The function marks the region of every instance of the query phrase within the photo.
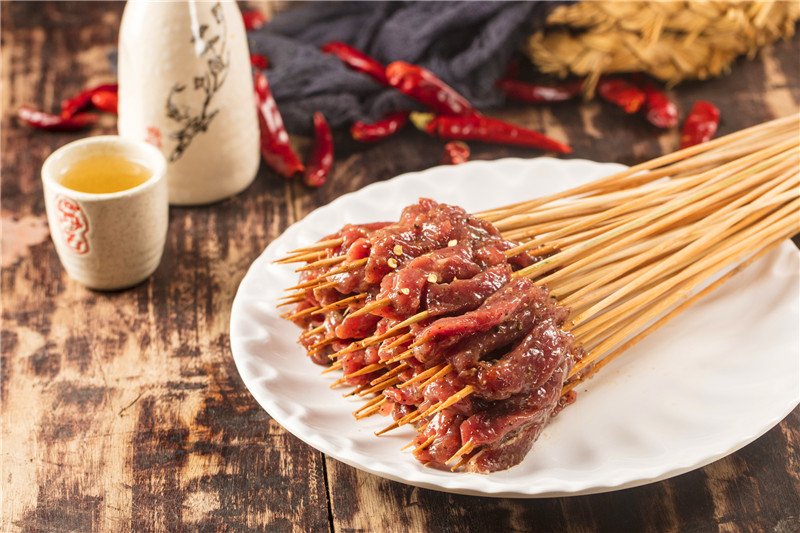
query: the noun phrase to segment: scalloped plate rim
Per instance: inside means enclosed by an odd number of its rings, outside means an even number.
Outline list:
[[[386,181],[371,184],[359,190],[344,195],[321,207],[291,226],[265,249],[252,264],[241,282],[233,303],[231,318],[231,346],[236,366],[246,385],[260,405],[277,421],[305,443],[348,465],[394,481],[429,489],[455,493],[495,497],[532,498],[600,493],[643,485],[672,477],[699,468],[728,455],[755,440],[777,424],[800,402],[800,397],[787,403],[757,430],[741,436],[735,444],[702,457],[673,464],[668,468],[657,465],[650,470],[639,469],[639,476],[618,479],[609,483],[595,482],[586,486],[553,488],[549,490],[529,491],[519,489],[504,490],[504,483],[481,483],[493,477],[474,474],[450,474],[442,479],[421,479],[406,472],[402,474],[377,467],[371,462],[356,458],[330,447],[316,435],[292,426],[296,424],[272,398],[266,397],[259,388],[246,365],[243,353],[247,351],[237,336],[244,310],[242,306],[251,298],[246,289],[252,278],[258,276],[258,268],[270,257],[280,257],[279,249],[287,237],[316,224],[318,219],[324,220],[328,212],[333,212],[363,197],[398,188],[406,182],[417,182],[435,176],[445,175],[443,179],[460,179],[458,175],[482,169],[496,170],[511,166],[524,167],[542,165],[561,167],[602,169],[605,174],[625,167],[615,163],[598,163],[581,159],[564,160],[551,158],[525,159],[509,158],[493,161],[476,161],[455,167],[435,167],[417,172],[406,173]],[[310,372],[314,379],[319,379],[313,367]],[[465,479],[478,480],[478,483],[463,483]]]

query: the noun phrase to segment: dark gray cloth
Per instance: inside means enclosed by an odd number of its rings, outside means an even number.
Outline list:
[[[295,134],[312,132],[312,119],[314,111],[321,111],[333,128],[348,126],[358,120],[373,122],[394,111],[423,109],[418,103],[394,90],[383,86],[368,76],[346,67],[338,58],[319,52],[319,46],[332,41],[346,42],[385,64],[400,60],[417,64],[429,69],[467,98],[476,108],[485,109],[502,104],[504,95],[494,88],[494,82],[502,76],[513,53],[527,35],[543,24],[546,14],[559,3],[542,1],[522,2],[308,2],[279,13],[264,27],[249,34],[251,51],[269,57],[270,66],[266,73],[287,129]]]

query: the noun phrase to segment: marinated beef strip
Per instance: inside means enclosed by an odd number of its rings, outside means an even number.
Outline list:
[[[341,244],[325,249],[323,259],[327,259],[344,256],[346,261],[356,261],[369,255],[369,236],[377,230],[392,224],[388,222],[380,222],[359,225],[348,224],[336,233],[326,236],[322,240],[342,239]],[[322,267],[302,272],[300,278],[300,283],[316,280],[328,273],[338,265],[331,267]],[[322,300],[331,300],[323,297],[331,291],[315,294],[313,290],[307,290],[306,294],[310,301],[315,304],[322,303],[318,296],[322,295]],[[340,292],[346,294],[354,291],[351,289]],[[352,281],[358,282],[357,278]]]
[[[384,277],[400,266],[404,266],[410,261],[431,252],[454,246],[462,246],[472,251],[479,250],[491,244],[501,253],[515,245],[504,240],[498,230],[490,223],[474,217],[459,207],[438,203],[429,199],[422,198],[418,203],[405,208],[397,225],[386,226],[370,236],[371,248],[365,271],[365,279],[370,283],[380,283]],[[502,262],[508,262],[504,256]]]
[[[380,370],[354,376],[350,375],[370,365],[381,362],[380,344],[373,344],[366,347],[345,354],[341,357],[343,373],[349,385],[357,386],[365,384],[379,376],[384,371]],[[368,314],[354,318],[359,320],[363,319],[373,324],[368,333],[383,334],[397,322],[395,321]],[[349,319],[345,319],[340,326],[336,329],[337,333],[348,334],[352,335],[347,339],[362,338],[354,337],[351,331],[342,331],[342,327],[346,325]],[[364,332],[360,331],[356,333],[360,335]]]
[[[377,325],[380,321],[381,317],[370,314],[366,314],[353,317],[344,317],[340,325],[334,331],[335,336],[340,339],[362,339],[372,335],[375,331]]]
[[[476,451],[467,454],[466,469],[471,472],[488,473],[509,468],[522,461],[546,425],[559,409],[562,386],[573,364],[571,357],[566,357],[545,382],[538,388],[517,394],[503,400],[488,402],[475,398],[469,397],[436,414],[420,433],[415,441],[417,445],[434,436],[428,447],[415,453],[417,459],[432,466],[444,468],[455,452],[467,443],[471,443]],[[464,401],[471,398],[470,403],[458,407]]]
[[[477,361],[474,367],[460,371],[459,376],[464,382],[474,387],[476,396],[490,400],[501,400],[516,394],[533,390],[543,385],[557,367],[565,360],[570,358],[573,351],[573,336],[561,329],[566,313],[558,313],[562,316],[548,317],[542,313],[537,318],[537,323],[527,336],[510,351],[497,360],[491,361]]]
[[[421,443],[434,436],[428,448],[415,453],[420,460],[442,468],[455,451],[469,441],[476,449],[468,457],[467,470],[486,473],[510,467],[522,460],[558,406],[562,388],[579,352],[573,345],[574,337],[561,329],[569,310],[556,305],[545,289],[525,280],[512,280],[473,312],[437,320],[419,334],[430,348],[426,353],[426,367],[446,361],[454,368],[444,379],[431,383],[415,394],[420,411],[454,394],[467,384],[473,387],[472,394],[434,416],[449,422],[426,426],[419,438]],[[455,421],[459,416],[461,421],[456,428]]]
[[[472,442],[480,446],[477,451],[470,456],[466,468],[469,472],[488,473],[509,468],[521,462],[532,447],[534,442],[555,413],[558,406],[563,384],[573,364],[571,357],[566,357],[545,383],[531,393],[522,393],[501,402],[497,402],[490,408],[467,419],[460,427],[462,442]]]
[[[428,286],[425,296],[424,305],[430,316],[434,317],[473,310],[480,306],[486,299],[511,280],[511,269],[507,264],[489,268],[468,279],[455,279],[449,283],[435,284]]]
[[[392,303],[384,307],[376,309],[373,313],[380,316],[402,319],[408,318],[417,312],[428,288],[440,282],[449,282],[456,278],[470,278],[481,272],[482,268],[472,260],[472,250],[467,246],[452,246],[430,252],[411,260],[403,267],[387,274],[380,283],[381,288],[376,297],[377,301],[388,298]]]
[[[374,299],[380,300],[388,298],[392,302],[388,305],[375,310],[374,314],[400,319],[408,318],[423,309],[427,310],[430,316],[438,316],[469,311],[478,307],[483,301],[511,279],[512,268],[505,260],[505,256],[495,263],[487,264],[483,261],[476,262],[474,251],[464,246],[454,246],[428,253],[415,259],[403,268],[384,277],[380,291]]]
[[[415,450],[414,454],[416,459],[423,463],[439,469],[447,468],[446,463],[461,446],[460,427],[466,417],[449,409],[445,409],[434,415],[423,431],[413,440],[413,444],[418,447],[425,443],[432,435],[435,439],[423,448]]]
[[[361,268],[328,276],[325,280],[336,282],[333,287],[313,288],[306,291],[306,300],[297,306],[296,312],[309,307],[330,305],[352,294],[366,294],[367,298],[350,306],[352,312],[371,302],[389,297],[392,305],[375,310],[370,314],[401,320],[409,317],[433,303],[428,312],[433,316],[475,309],[510,272],[510,263],[503,252],[515,244],[504,240],[493,225],[467,214],[463,209],[422,198],[419,202],[404,209],[398,222],[363,225],[350,225],[324,239],[341,238],[342,243],[326,253],[329,257],[345,255],[347,262],[367,258],[367,264]],[[339,339],[367,337],[376,320],[357,317],[345,320],[334,332]],[[339,265],[304,272],[300,281],[309,281],[324,275]],[[299,326],[310,329],[312,322],[307,318],[299,320]],[[447,298],[440,287],[444,283],[454,296]],[[533,259],[522,253],[525,258],[521,264],[529,264]],[[427,291],[433,289],[434,298],[428,302]],[[470,282],[476,276],[482,277]]]
[[[415,422],[420,426],[414,454],[420,461],[438,468],[449,468],[446,462],[468,442],[472,447],[461,457],[469,471],[487,473],[511,467],[522,460],[549,420],[575,397],[561,397],[564,382],[581,353],[571,334],[561,329],[570,311],[555,304],[548,291],[525,278],[512,278],[513,272],[538,260],[524,253],[506,257],[516,243],[504,240],[494,225],[467,214],[463,209],[425,199],[404,209],[398,222],[348,226],[325,239],[342,238],[340,245],[326,251],[327,257],[344,256],[345,263],[366,259],[365,266],[346,272],[329,274],[338,264],[302,273],[303,282],[322,277],[335,283],[332,287],[307,289],[297,311],[327,305],[355,294],[366,294],[348,307],[305,316],[295,321],[308,331],[301,341],[318,364],[330,363],[330,355],[337,350],[346,382],[354,386],[366,385],[392,369],[401,383],[384,388],[381,414],[391,414],[395,420],[437,407],[468,387],[471,393],[446,408]],[[383,333],[422,310],[428,311],[425,319],[408,326],[409,336],[396,342],[394,337],[369,345],[351,343]],[[357,316],[349,316],[364,305],[387,299],[391,303]],[[378,362],[384,368],[359,375],[353,375]]]
[[[493,328],[502,328],[518,334],[524,331],[526,324],[521,317],[533,313],[541,297],[542,292],[547,290],[536,287],[528,278],[516,278],[511,280],[484,301],[482,305],[474,310],[461,315],[439,318],[417,336],[414,356],[421,361],[439,360],[450,351],[449,349],[464,339]]]
[[[341,239],[340,244],[326,248],[321,251],[322,257],[307,262],[313,263],[320,259],[328,259],[344,256],[346,261],[356,261],[369,255],[369,236],[377,230],[391,224],[390,221],[357,225],[353,224],[345,225],[342,229],[321,239],[323,241]],[[343,276],[332,276],[324,281],[338,279],[342,282],[335,289],[327,288],[323,289],[313,288],[305,290],[305,300],[296,307],[295,312],[299,312],[306,308],[331,304],[341,299],[342,295],[356,292],[361,288],[366,288],[363,284],[363,268],[361,276],[350,274]],[[299,277],[300,284],[317,280],[322,282],[321,278],[340,265],[335,264],[302,271]],[[294,321],[302,328],[307,328],[311,320],[307,318]]]

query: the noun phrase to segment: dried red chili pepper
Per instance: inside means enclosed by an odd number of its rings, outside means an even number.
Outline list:
[[[284,177],[289,178],[300,172],[306,169],[290,145],[289,136],[285,128],[283,121],[271,92],[267,78],[262,72],[257,70],[254,74],[254,82],[257,101],[258,118],[260,129],[260,141],[262,157],[272,169]]]
[[[326,120],[321,112],[315,112],[314,117],[314,142],[304,174],[304,183],[311,187],[318,187],[322,185],[327,181],[334,159],[333,144],[333,140],[330,128]]]
[[[446,144],[444,148],[444,153],[442,161],[442,164],[446,164],[457,165],[468,161],[470,156],[470,149],[468,145],[461,141],[451,141]]]
[[[634,85],[624,80],[616,79],[601,78],[598,84],[597,89],[598,94],[604,99],[621,107],[627,113],[634,113],[640,109],[647,99],[645,92]]]
[[[263,55],[255,53],[250,53],[250,62],[252,66],[261,69],[267,69],[269,66],[269,61],[267,57]]]
[[[242,11],[242,15],[246,31],[256,30],[262,27],[267,21],[267,20],[264,14],[257,10],[246,10]]]
[[[66,99],[61,102],[61,115],[64,117],[70,117],[90,105],[92,97],[95,93],[102,92],[118,92],[118,84],[102,84],[87,89],[81,92],[72,98]]]
[[[440,115],[461,116],[467,116],[479,114],[473,108],[466,98],[461,95],[431,72],[419,66],[400,61],[390,63],[386,69],[386,74],[389,84],[404,94],[411,97],[425,105],[432,111]]]
[[[435,116],[427,113],[411,113],[411,119],[417,127],[433,135],[444,139],[461,140],[473,140],[485,142],[523,146],[561,153],[568,153],[572,151],[570,147],[533,130],[522,128],[497,119],[477,115],[462,117],[457,117],[442,115]]]
[[[383,64],[354,47],[342,42],[335,41],[326,44],[321,47],[322,52],[334,55],[351,68],[357,71],[365,73],[383,85],[388,85],[386,74],[386,70]]]
[[[97,114],[91,113],[76,113],[70,116],[55,115],[34,109],[28,106],[23,106],[18,109],[17,114],[19,118],[31,127],[48,131],[74,131],[86,128],[97,122],[99,118]]]
[[[658,88],[653,84],[645,81],[639,84],[646,95],[645,110],[646,117],[649,122],[657,127],[667,129],[675,126],[678,121],[678,115],[677,106]]]
[[[569,100],[578,96],[583,85],[583,80],[567,82],[556,85],[551,85],[533,84],[506,78],[497,81],[495,85],[510,98],[521,101],[533,103],[540,103],[559,102]]]
[[[409,115],[409,111],[400,111],[388,115],[381,120],[373,123],[355,122],[350,129],[351,134],[354,139],[361,142],[373,142],[381,140],[394,134],[408,122]]]
[[[693,106],[683,125],[680,148],[684,148],[709,141],[713,137],[717,130],[719,122],[720,113],[717,107],[710,103],[705,101],[697,101]]]
[[[118,93],[115,91],[98,91],[91,95],[91,102],[93,106],[99,110],[110,113],[117,114],[118,108]]]

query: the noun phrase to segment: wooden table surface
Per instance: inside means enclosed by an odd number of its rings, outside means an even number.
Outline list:
[[[126,292],[94,293],[65,276],[47,230],[39,171],[44,158],[58,146],[84,136],[116,132],[112,115],[88,132],[58,134],[35,131],[20,124],[13,113],[22,104],[55,111],[61,99],[95,83],[115,80],[106,57],[115,45],[123,3],[2,2],[2,531],[726,531],[800,531],[800,408],[748,446],[705,467],[662,482],[604,494],[545,499],[496,499],[457,495],[416,488],[368,474],[326,457],[282,429],[250,396],[234,366],[228,333],[231,304],[239,283],[254,258],[290,224],[342,194],[393,176],[438,165],[443,143],[409,129],[383,144],[361,146],[338,133],[336,168],[328,184],[317,191],[282,179],[263,166],[254,184],[242,194],[209,207],[171,209],[166,250],[160,267],[148,281]],[[753,61],[739,61],[727,77],[683,84],[670,92],[684,114],[697,99],[711,100],[722,110],[721,134],[797,111],[800,103],[800,38],[763,49]],[[493,114],[539,129],[574,146],[574,157],[633,164],[676,149],[678,131],[661,132],[604,104],[576,102],[541,108],[514,105]],[[533,150],[473,144],[473,159],[538,156]],[[309,140],[294,139],[303,151]]]

